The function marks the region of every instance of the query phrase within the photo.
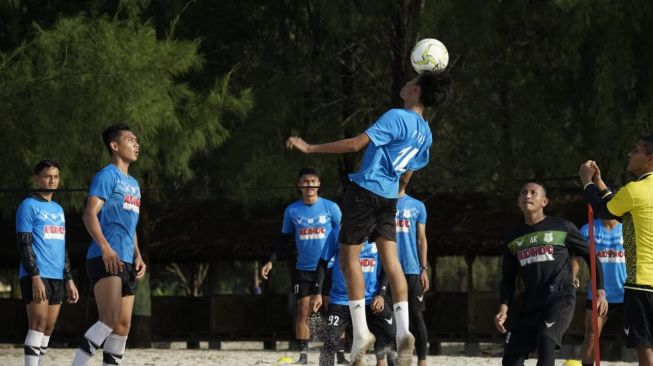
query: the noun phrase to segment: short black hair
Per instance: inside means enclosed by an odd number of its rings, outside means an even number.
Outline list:
[[[644,141],[646,143],[644,145],[646,153],[649,155],[653,155],[653,134],[651,133],[646,133],[648,134],[643,134],[640,136],[640,140]]]
[[[44,169],[48,168],[55,168],[60,169],[60,165],[56,162],[52,160],[46,159],[39,161],[36,165],[34,169],[34,174],[36,175],[40,175],[40,174]]]
[[[545,185],[542,182],[534,180],[529,180],[523,183],[522,187],[528,184],[535,184],[541,187],[544,193],[544,196],[547,197],[547,189]]]
[[[298,179],[299,179],[304,175],[314,175],[318,177],[319,180],[320,176],[319,171],[315,168],[306,166],[301,168],[300,167],[298,174]]]
[[[446,71],[435,72],[433,71],[424,71],[419,74],[416,84],[421,87],[420,101],[425,107],[438,106],[447,101],[453,92],[452,80],[450,74]]]
[[[121,123],[117,123],[119,124],[114,124],[108,127],[103,131],[102,136],[104,144],[108,151],[111,156],[112,152],[110,145],[110,143],[118,140],[120,136],[122,131],[132,131],[127,124]]]

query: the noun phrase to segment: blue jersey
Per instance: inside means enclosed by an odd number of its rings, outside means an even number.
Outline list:
[[[399,260],[402,266],[404,274],[420,274],[421,268],[417,244],[417,224],[425,224],[427,216],[426,210],[424,204],[418,200],[406,195],[398,199],[397,203],[396,222],[396,228]]]
[[[39,273],[42,278],[56,279],[64,279],[65,249],[65,219],[64,212],[61,206],[53,201],[48,201],[42,198],[36,197],[27,197],[20,205],[17,210],[16,217],[16,233],[32,233],[32,246],[36,259],[36,263]],[[27,274],[21,262],[19,272],[19,277],[23,279]]]
[[[371,126],[365,132],[371,140],[366,149],[359,171],[349,175],[351,181],[363,188],[385,198],[398,198],[399,177],[406,171],[415,171],[425,166],[429,160],[429,149],[432,143],[432,135],[428,123],[418,114],[410,110],[400,109],[392,109],[383,115]]]
[[[618,223],[612,230],[607,230],[603,225],[600,219],[594,219],[595,252],[601,262],[603,273],[606,298],[609,303],[623,303],[624,295],[624,284],[627,276],[625,262],[625,254],[623,245],[622,224]],[[589,225],[585,224],[580,230],[581,235],[587,240],[589,240]],[[588,299],[592,299],[591,285],[588,291]]]
[[[133,263],[136,234],[136,226],[138,221],[141,199],[139,184],[135,178],[122,172],[114,164],[109,164],[98,172],[92,180],[89,190],[89,196],[95,196],[105,201],[103,206],[98,215],[102,233],[121,260],[127,263]],[[87,259],[99,257],[102,255],[100,248],[96,242],[92,241],[87,253]]]
[[[329,200],[320,197],[316,202],[310,205],[305,204],[302,200],[297,201],[288,206],[284,213],[282,229],[282,233],[286,234],[290,234],[294,233],[297,252],[296,270],[312,271],[316,269],[319,258],[325,243],[329,235],[333,229],[339,227],[341,218],[341,212],[337,204]]]
[[[334,264],[332,272],[332,286],[330,292],[330,303],[341,305],[348,305],[348,299],[345,280],[340,267],[338,256],[339,249],[338,236],[339,229],[335,229],[332,233],[326,243],[322,252],[321,258],[327,261],[334,259]],[[360,263],[365,283],[365,301],[366,305],[370,304],[377,293],[380,285],[379,279],[380,273],[379,269],[381,265],[379,258],[378,251],[375,243],[370,243],[366,241],[363,245],[359,258]]]

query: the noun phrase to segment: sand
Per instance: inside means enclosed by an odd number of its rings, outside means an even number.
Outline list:
[[[285,363],[279,362],[283,357],[297,358],[297,353],[288,350],[287,342],[279,342],[277,351],[264,350],[261,342],[222,342],[222,350],[209,350],[207,342],[201,342],[199,350],[191,350],[185,349],[185,343],[157,344],[156,347],[165,347],[166,349],[153,348],[149,349],[127,349],[122,365],[129,366],[174,366],[219,365],[230,366],[253,365],[280,365]],[[436,356],[428,356],[428,365],[474,366],[481,365],[501,365],[500,346],[491,344],[481,345],[480,350],[481,357],[464,357],[464,345],[457,344],[442,344],[442,355]],[[2,344],[0,348],[0,366],[23,366],[23,349],[21,345],[14,345]],[[74,353],[74,349],[66,348],[52,348],[48,351],[45,365],[51,366],[69,365]],[[309,364],[318,365],[319,343],[312,343],[309,352]],[[603,361],[600,365],[609,366],[616,366],[637,365],[637,362],[613,362]],[[98,352],[88,365],[101,366],[102,356]],[[371,354],[367,354],[364,365],[375,365],[375,357]],[[565,366],[565,359],[556,360],[556,366]],[[536,360],[528,360],[525,365],[532,366],[536,365]]]

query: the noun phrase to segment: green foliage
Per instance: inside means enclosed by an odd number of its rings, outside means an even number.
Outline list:
[[[62,187],[85,187],[89,179],[109,159],[100,139],[101,131],[111,124],[122,121],[131,125],[142,147],[141,157],[132,172],[137,178],[146,178],[145,187],[156,187],[163,179],[183,182],[194,176],[189,164],[194,156],[208,151],[224,142],[229,134],[223,124],[225,119],[239,120],[252,108],[251,91],[233,93],[230,89],[230,74],[216,80],[205,92],[198,92],[179,79],[190,72],[201,70],[204,61],[198,51],[200,42],[157,38],[153,25],[133,19],[121,20],[100,17],[92,19],[78,16],[73,18],[61,18],[52,29],[42,29],[35,24],[35,35],[12,53],[0,54],[0,105],[2,133],[0,155],[12,162],[13,167],[0,177],[0,187],[27,185],[32,166],[40,159],[51,158],[62,163]],[[84,194],[56,197],[69,205],[78,206],[83,202]]]

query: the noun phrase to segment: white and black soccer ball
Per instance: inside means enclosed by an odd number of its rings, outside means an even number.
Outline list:
[[[447,67],[449,59],[449,55],[447,50],[443,43],[436,39],[430,38],[419,40],[411,51],[411,63],[414,69],[419,73],[426,71],[442,71]]]

